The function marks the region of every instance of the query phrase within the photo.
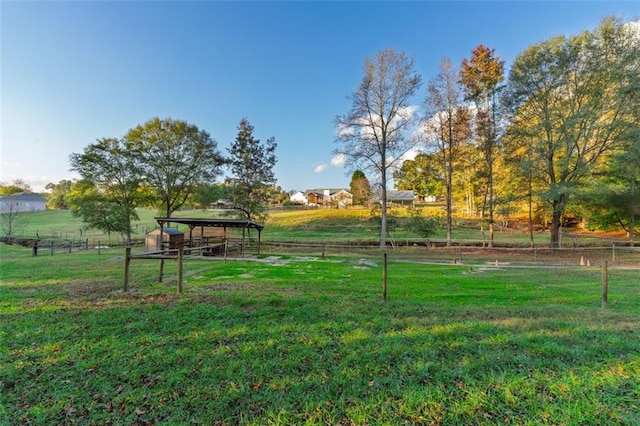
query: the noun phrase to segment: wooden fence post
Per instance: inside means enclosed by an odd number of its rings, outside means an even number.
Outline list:
[[[129,277],[129,271],[131,255],[131,247],[126,247],[125,251],[125,255],[124,276],[124,285],[123,290],[124,292],[128,292]]]
[[[183,290],[183,249],[181,246],[178,250],[178,269],[177,286],[177,290],[178,294],[182,294]]]
[[[608,302],[608,264],[607,260],[604,260],[601,267],[601,271],[602,293],[602,307],[603,309],[607,308]]]
[[[386,304],[387,298],[387,271],[388,253],[385,251],[383,255],[383,278],[382,282],[383,292],[383,300]]]
[[[164,260],[165,259],[160,259],[159,275],[158,280],[159,283],[163,282],[164,261]]]

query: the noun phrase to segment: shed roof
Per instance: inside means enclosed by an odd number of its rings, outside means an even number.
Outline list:
[[[401,190],[397,191],[395,190],[388,190],[387,193],[387,200],[404,201],[411,201],[415,199],[415,195],[413,191],[411,190]]]
[[[164,227],[166,228],[162,228],[162,232],[169,235],[181,235],[185,233],[175,228],[169,227]],[[153,230],[148,232],[148,234],[151,233],[156,232],[160,232],[160,229],[155,229]]]

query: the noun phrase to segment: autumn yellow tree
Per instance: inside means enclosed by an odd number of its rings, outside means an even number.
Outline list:
[[[386,49],[365,60],[364,75],[358,88],[350,97],[353,105],[348,113],[337,116],[335,121],[337,133],[336,142],[340,145],[333,153],[344,156],[350,167],[372,172],[379,182],[381,197],[381,214],[380,247],[386,247],[387,227],[387,182],[405,154],[418,142],[410,137],[416,118],[415,109],[411,103],[412,98],[421,85],[421,78],[415,71],[414,59],[395,49]]]
[[[559,248],[561,220],[570,199],[591,176],[593,169],[620,144],[628,126],[623,118],[628,115],[635,101],[631,94],[626,94],[625,87],[629,84],[628,61],[638,61],[638,50],[630,49],[620,51],[619,46],[629,45],[625,42],[630,36],[619,21],[609,18],[604,20],[596,30],[569,37],[558,36],[531,46],[516,58],[510,72],[505,103],[512,113],[512,131],[524,138],[523,142],[531,145],[531,159],[540,170],[540,184],[545,188],[541,196],[549,205],[551,212],[551,247]]]
[[[486,169],[485,175],[486,181],[486,194],[483,198],[483,212],[487,209],[489,226],[489,234],[488,243],[489,247],[493,247],[494,229],[494,177],[498,139],[496,109],[496,95],[504,78],[504,62],[497,57],[494,49],[490,49],[481,44],[474,49],[469,60],[463,59],[460,72],[460,79],[465,89],[465,99],[475,102],[477,109],[475,131],[478,141],[478,145],[482,153]]]

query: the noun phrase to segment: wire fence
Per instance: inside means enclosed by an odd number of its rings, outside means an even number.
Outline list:
[[[391,245],[383,248],[373,245],[333,243],[297,243],[268,241],[262,243],[261,252],[274,254],[308,256],[344,256],[368,258],[381,256],[385,252],[395,261],[453,264],[471,264],[520,265],[593,266],[600,265],[605,260],[612,266],[640,267],[640,248],[625,246],[597,246],[552,249],[548,248],[489,247],[460,245],[448,247],[415,244]]]
[[[61,239],[48,237],[42,238],[24,238],[4,237],[0,239],[4,243],[12,245],[19,245],[31,248],[33,256],[58,254],[94,250],[99,253],[104,249],[112,247],[143,244],[144,239],[135,239],[128,243],[121,240],[113,239]]]
[[[605,242],[600,240],[600,245],[596,245],[594,241],[566,244],[559,248],[539,247],[525,247],[519,242],[508,244],[502,243],[497,247],[487,247],[485,241],[459,240],[453,241],[451,246],[446,246],[443,241],[437,241],[421,239],[399,239],[389,241],[387,247],[381,248],[376,240],[362,240],[322,242],[263,240],[259,242],[254,237],[234,242],[232,256],[243,257],[258,253],[263,254],[302,256],[340,256],[369,258],[382,256],[386,251],[393,260],[402,261],[453,264],[479,264],[518,265],[597,266],[606,260],[613,267],[640,267],[640,247],[634,247],[619,241]],[[144,239],[139,238],[127,243],[118,239],[88,239],[28,238],[5,238],[1,241],[10,244],[18,244],[32,248],[34,256],[43,255],[51,255],[91,250],[98,251],[112,247],[139,246],[144,244]]]

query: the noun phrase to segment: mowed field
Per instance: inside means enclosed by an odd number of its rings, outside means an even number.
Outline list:
[[[182,424],[186,425],[395,424],[457,425],[462,424],[640,424],[640,271],[630,268],[609,269],[609,298],[606,310],[601,303],[601,270],[597,267],[485,267],[465,264],[435,265],[406,261],[389,254],[387,302],[382,302],[382,252],[371,252],[368,258],[347,253],[341,256],[287,255],[264,252],[257,258],[232,260],[189,258],[184,263],[184,294],[176,294],[176,261],[166,261],[164,282],[158,283],[158,260],[132,260],[129,292],[123,292],[123,247],[34,257],[28,248],[0,244],[0,424]]]

